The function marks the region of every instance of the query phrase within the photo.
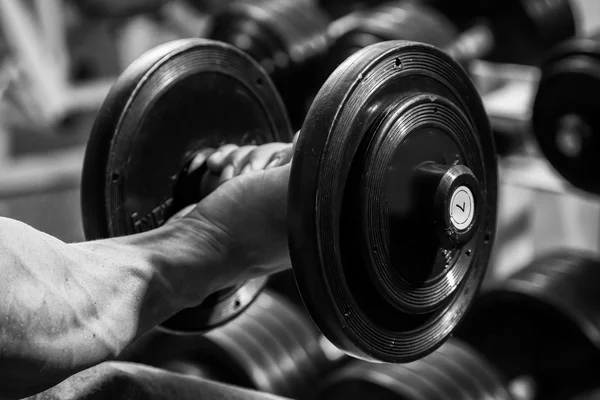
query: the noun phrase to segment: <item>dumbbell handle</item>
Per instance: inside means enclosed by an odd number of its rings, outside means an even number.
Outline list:
[[[180,174],[174,188],[174,199],[178,208],[201,201],[205,197],[213,191],[222,183],[220,179],[220,174],[215,173],[208,168],[206,162],[211,155],[218,150],[207,147],[195,152],[186,164]]]
[[[174,200],[176,203],[176,208],[182,208],[187,205],[196,203],[217,188],[220,184],[220,175],[214,173],[209,170],[206,161],[217,150],[213,148],[205,148],[193,154],[193,155],[181,172],[174,188]]]
[[[193,153],[179,175],[178,180],[174,189],[174,197],[179,206],[197,203],[213,191],[221,184],[220,179],[220,174],[213,173],[206,165],[207,160],[216,150],[215,148],[207,147]],[[301,131],[297,131],[290,145],[294,146]]]
[[[443,50],[453,57],[457,61],[462,64],[465,64],[476,59],[482,58],[491,52],[495,44],[495,40],[493,32],[489,24],[482,22],[468,29],[459,35],[459,37],[450,45]]]

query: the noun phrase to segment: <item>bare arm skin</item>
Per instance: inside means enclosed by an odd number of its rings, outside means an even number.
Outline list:
[[[39,392],[53,386],[74,373],[106,360],[114,359],[124,348],[145,331],[186,307],[197,304],[220,284],[216,278],[221,251],[218,247],[220,231],[199,220],[173,223],[145,234],[116,239],[75,244],[67,244],[17,221],[0,217],[0,376],[0,398],[19,398]],[[188,284],[191,278],[195,285]]]
[[[141,234],[84,243],[68,244],[15,220],[0,217],[0,398],[20,398],[40,392],[57,384],[71,375],[104,361],[115,359],[123,349],[146,331],[183,309],[201,303],[206,296],[221,288],[259,276],[274,273],[290,266],[287,238],[287,189],[290,167],[286,165],[262,170],[252,169],[236,177],[226,177],[226,181],[188,213],[160,228]],[[257,162],[271,156],[271,152],[259,147],[245,162]],[[220,169],[238,158],[234,158],[216,166]],[[239,167],[233,175],[241,173]]]
[[[117,400],[145,399],[160,400],[198,400],[202,399],[225,400],[287,400],[274,395],[171,372],[143,365],[126,362],[112,362],[101,364],[72,376],[51,389],[35,396],[27,398],[27,400]]]

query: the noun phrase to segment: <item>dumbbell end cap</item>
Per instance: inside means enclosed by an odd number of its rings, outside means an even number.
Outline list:
[[[478,206],[482,200],[481,188],[476,178],[470,169],[463,165],[455,165],[450,167],[446,167],[446,171],[439,181],[435,194],[435,208],[434,213],[437,217],[436,224],[438,228],[440,239],[446,244],[451,246],[465,243],[471,239],[476,229],[478,218]]]

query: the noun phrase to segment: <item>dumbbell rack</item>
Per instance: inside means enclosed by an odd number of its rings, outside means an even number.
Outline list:
[[[499,174],[501,185],[499,196],[499,226],[496,255],[490,269],[494,274],[490,276],[491,280],[501,279],[531,261],[535,256],[558,246],[563,246],[596,252],[600,251],[600,206],[597,199],[575,189],[557,174],[539,152],[529,138],[518,152],[499,158]],[[539,70],[535,67],[507,64],[495,64],[478,61],[472,65],[472,75],[484,93],[483,97],[492,125],[504,132],[510,132],[516,136],[529,137],[530,110],[539,77]],[[546,217],[553,214],[553,218]]]

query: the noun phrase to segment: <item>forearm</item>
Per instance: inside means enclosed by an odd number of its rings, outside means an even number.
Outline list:
[[[123,362],[108,362],[77,374],[51,389],[29,400],[89,400],[100,399],[123,400],[138,399],[161,400],[191,400],[206,399],[249,400],[284,400],[286,399],[269,394],[175,373],[160,369],[143,365]]]
[[[0,393],[21,396],[36,392],[52,386],[75,372],[117,356],[119,352],[143,332],[194,302],[199,302],[216,286],[212,265],[217,259],[213,245],[199,246],[196,238],[193,257],[189,256],[190,246],[181,230],[169,226],[144,234],[108,240],[75,244],[67,244],[17,221],[0,219],[0,245],[2,250],[0,286]],[[199,274],[205,280],[192,279],[191,274]],[[191,260],[205,260],[199,265],[191,265]],[[189,288],[189,281],[198,282],[197,287]]]

